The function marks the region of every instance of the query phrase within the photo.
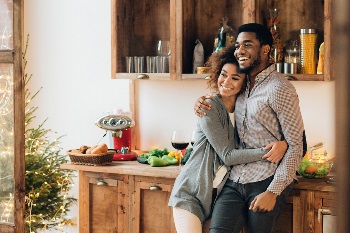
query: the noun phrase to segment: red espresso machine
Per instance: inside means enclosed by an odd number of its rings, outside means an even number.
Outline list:
[[[115,152],[113,158],[114,161],[121,161],[125,160],[128,161],[132,160],[136,160],[137,154],[131,150],[132,134],[132,130],[135,124],[135,122],[129,117],[125,115],[107,115],[98,119],[95,124],[99,127],[105,130],[110,132],[112,136],[112,142],[110,146]]]

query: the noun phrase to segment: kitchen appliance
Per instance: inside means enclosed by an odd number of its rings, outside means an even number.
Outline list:
[[[131,151],[132,132],[133,126],[134,128],[135,122],[131,118],[125,115],[106,115],[98,119],[95,124],[99,127],[106,130],[110,132],[112,137],[111,149],[115,150],[113,158],[114,161],[120,161],[125,160],[127,161],[132,160],[136,160],[137,156],[136,152]]]

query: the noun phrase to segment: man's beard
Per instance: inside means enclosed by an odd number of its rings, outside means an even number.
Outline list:
[[[239,71],[242,73],[249,74],[253,69],[259,65],[260,65],[261,61],[261,58],[260,53],[257,58],[253,61],[254,62],[249,65],[251,66],[245,67],[239,67]]]

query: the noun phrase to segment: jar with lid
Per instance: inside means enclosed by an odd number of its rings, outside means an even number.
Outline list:
[[[286,47],[284,59],[285,73],[293,73],[293,74],[301,72],[299,71],[300,63],[300,48],[298,40],[291,40]]]
[[[317,30],[315,29],[300,29],[300,34],[301,54],[301,58],[300,56],[301,64],[301,73],[306,74],[316,74],[317,56],[316,43],[317,45]]]

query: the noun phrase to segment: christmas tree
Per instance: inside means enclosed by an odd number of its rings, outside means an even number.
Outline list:
[[[33,75],[27,75],[25,71],[27,61],[25,57],[28,45],[28,36],[27,41],[23,55],[23,59],[25,91],[25,100],[26,98],[25,111],[25,160],[26,172],[25,176],[26,196],[26,232],[37,232],[41,229],[48,229],[52,228],[61,229],[63,225],[73,224],[71,220],[66,218],[70,207],[76,203],[76,199],[67,194],[72,187],[73,183],[72,179],[74,175],[74,171],[60,169],[60,165],[67,162],[66,154],[62,154],[62,149],[59,144],[62,137],[61,135],[54,140],[50,140],[50,134],[57,133],[43,127],[47,119],[43,123],[36,127],[31,126],[37,107],[30,106],[31,100],[40,92],[41,88],[33,95],[27,88],[28,83]],[[6,107],[0,107],[1,113],[0,122],[3,126],[0,131],[0,203],[0,213],[11,212],[7,215],[13,216],[13,164],[14,155],[13,152],[13,137],[5,136],[13,134],[13,113],[9,110],[9,114],[5,114],[4,109],[13,109],[13,105],[10,100]],[[12,207],[11,209],[4,204],[11,203]],[[7,73],[4,70],[0,70],[1,73]],[[5,221],[1,217],[0,221]]]

